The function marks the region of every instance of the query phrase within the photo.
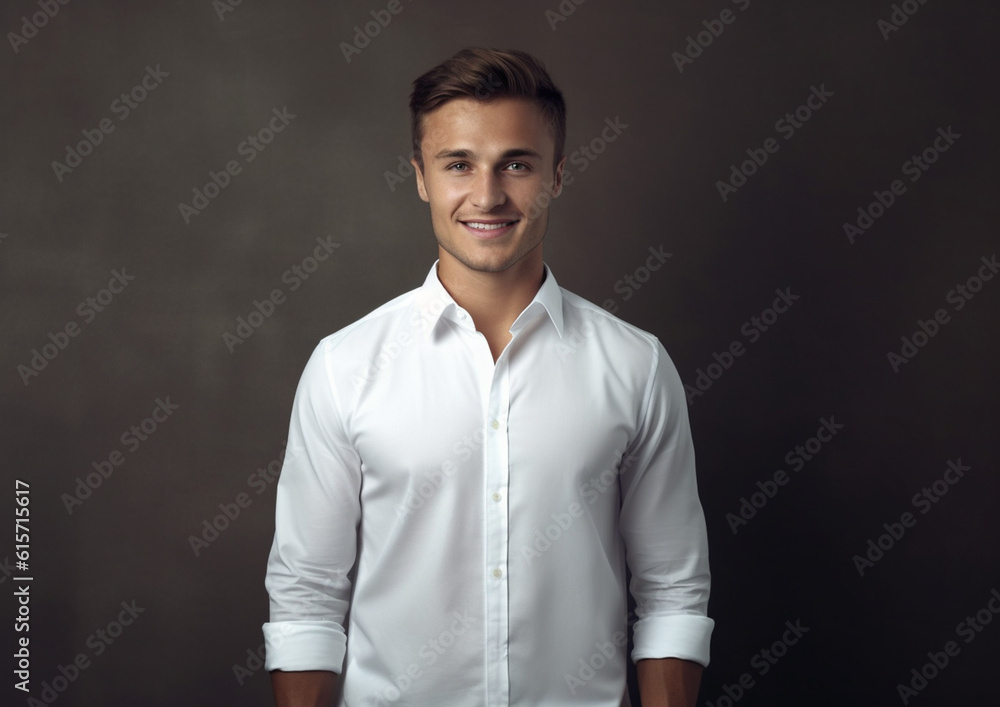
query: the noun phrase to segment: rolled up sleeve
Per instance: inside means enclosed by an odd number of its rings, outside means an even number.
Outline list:
[[[694,454],[684,389],[675,367],[660,343],[656,341],[655,354],[638,431],[622,463],[621,483],[622,499],[620,527],[632,576],[630,590],[636,602],[633,660],[673,657],[708,665],[710,638],[715,622],[707,616],[710,582],[706,524],[697,489]]]
[[[345,618],[349,608],[351,589],[349,574],[355,563],[360,506],[361,464],[356,452],[348,444],[328,366],[329,342],[322,342],[313,353],[302,374],[294,400],[287,447],[277,487],[274,538],[268,560],[265,584],[270,598],[270,621],[263,625],[267,670],[326,670],[342,672],[346,648]]]

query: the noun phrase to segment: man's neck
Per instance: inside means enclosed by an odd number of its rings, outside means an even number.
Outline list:
[[[537,255],[530,253],[509,269],[496,273],[471,270],[442,250],[437,270],[438,279],[456,302],[472,316],[476,329],[484,334],[493,346],[493,337],[504,338],[503,345],[509,338],[509,328],[536,295],[544,278],[544,266],[539,246]]]

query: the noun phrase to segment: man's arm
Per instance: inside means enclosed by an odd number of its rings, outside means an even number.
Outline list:
[[[703,666],[709,664],[710,642],[714,621],[706,616],[710,587],[706,523],[697,490],[693,444],[691,440],[684,388],[672,362],[658,341],[643,407],[643,417],[633,442],[623,459],[620,480],[623,494],[620,527],[632,575],[630,589],[636,603],[637,620],[633,628],[634,649],[631,656],[636,664],[644,705],[693,706]]]
[[[332,674],[343,670],[346,652],[346,619],[350,606],[351,588],[350,573],[356,561],[357,531],[360,520],[360,460],[346,437],[334,387],[329,376],[329,342],[319,344],[303,371],[293,405],[287,447],[276,489],[274,538],[268,560],[265,582],[270,598],[270,621],[263,626],[266,649],[265,669],[288,672],[273,684],[281,706],[285,697],[294,700],[288,705],[330,705],[329,690],[322,689]],[[312,678],[303,676],[316,672],[331,674]]]
[[[703,666],[695,662],[674,658],[644,659],[637,662],[636,667],[642,707],[695,707]]]
[[[295,671],[291,672],[276,670],[271,672],[272,685],[277,707],[331,707],[334,691],[337,685],[337,674],[330,671]]]

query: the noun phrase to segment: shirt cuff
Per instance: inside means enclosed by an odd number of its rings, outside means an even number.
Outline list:
[[[346,636],[339,625],[333,622],[325,621],[315,622],[285,621],[263,623],[263,628],[266,650],[265,668],[269,671],[274,670],[292,671],[323,670],[341,673],[346,652]]]
[[[715,624],[714,620],[705,616],[686,614],[676,614],[664,616],[649,616],[636,622],[633,629],[634,648],[632,652],[633,663],[642,659],[677,658],[692,661],[707,667],[709,663],[711,633]]]

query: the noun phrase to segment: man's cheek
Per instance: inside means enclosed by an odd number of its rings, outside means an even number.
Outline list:
[[[527,221],[535,221],[545,216],[551,202],[554,198],[553,193],[554,183],[549,183],[539,188],[523,201],[521,209],[525,216]]]

